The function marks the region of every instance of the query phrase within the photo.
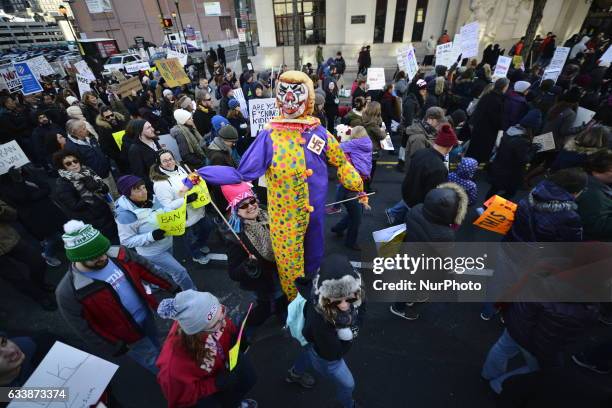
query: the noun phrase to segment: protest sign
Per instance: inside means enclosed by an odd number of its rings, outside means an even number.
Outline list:
[[[448,43],[437,45],[435,53],[435,60],[436,65],[441,65],[449,67],[455,62],[452,58],[453,56],[452,50],[453,52],[453,42],[448,42]]]
[[[504,235],[509,231],[512,225],[517,206],[516,204],[499,196],[495,195],[492,199],[487,200],[488,206],[487,208],[473,224],[481,228]]]
[[[230,348],[229,353],[229,370],[232,371],[235,367],[237,365],[239,352],[240,350],[241,338],[244,330],[245,324],[247,320],[252,309],[253,304],[251,303],[241,325],[237,338],[236,344]]]
[[[55,75],[56,73],[52,66],[47,61],[43,55],[37,57],[29,59],[25,61],[28,65],[33,74],[38,78],[42,76],[46,76]]]
[[[521,55],[514,55],[512,58],[512,64],[515,70],[516,69],[523,69],[524,71],[523,59]]]
[[[393,256],[399,251],[406,233],[406,224],[404,223],[390,227],[377,231],[373,231],[372,235],[374,240],[377,251],[379,256]]]
[[[165,80],[169,87],[173,88],[182,85],[190,83],[191,81],[184,71],[183,67],[178,60],[179,59],[173,58],[175,59],[165,59],[157,60],[155,64],[161,75]]]
[[[397,49],[397,62],[400,70],[403,70],[407,75],[410,81],[417,74],[418,70],[418,63],[416,59],[414,47],[410,43],[409,45],[403,46]]]
[[[381,141],[380,143],[383,150],[390,151],[394,151],[394,147],[390,136],[391,135],[387,134],[386,138]]]
[[[177,58],[180,63],[183,67],[187,64],[187,55],[174,50],[168,50],[166,59]]]
[[[123,131],[120,131],[112,133],[112,135],[119,149],[121,150],[122,146],[122,141],[123,137],[125,134],[125,130],[121,130]]]
[[[462,57],[465,58],[477,57],[479,52],[479,23],[476,21],[465,25],[461,27],[460,31],[461,47],[462,53]]]
[[[540,144],[542,148],[539,148],[538,152],[542,152],[552,150],[556,149],[555,148],[555,143],[552,131],[544,134],[536,136],[533,139],[533,143],[536,144]]]
[[[576,116],[574,121],[572,127],[575,127],[580,126],[586,123],[590,122],[595,115],[596,112],[586,109],[582,107],[578,107],[577,111],[576,112]]]
[[[461,36],[458,32],[454,37],[452,44],[453,44],[452,48],[451,57],[452,55],[451,62],[451,66],[455,63],[456,63],[462,52],[461,43]]]
[[[555,51],[552,59],[546,70],[557,70],[561,71],[570,52],[570,47],[556,47]]]
[[[140,70],[145,71],[150,69],[150,66],[148,62],[132,62],[134,63],[125,64],[124,66],[127,73],[132,73],[142,71]]]
[[[0,77],[2,78],[3,84],[2,82],[3,89],[7,89],[11,93],[17,92],[21,90],[23,86],[21,80],[18,75],[13,63],[9,63],[0,66]]]
[[[85,77],[91,81],[95,81],[96,77],[95,76],[86,62],[87,61],[81,60],[74,64],[74,66],[77,71],[81,76]]]
[[[179,236],[185,234],[186,218],[186,200],[184,199],[182,205],[178,208],[174,210],[157,214],[156,217],[159,228],[165,231],[166,235],[171,236]]]
[[[367,72],[367,81],[366,81],[369,90],[382,90],[385,85],[385,77],[384,68],[369,68]]]
[[[497,60],[493,77],[499,78],[506,77],[508,71],[513,60],[509,57],[501,56],[499,56]]]
[[[29,95],[35,93],[42,92],[43,88],[25,61],[20,63],[15,63],[14,65],[18,75],[22,83],[23,87],[21,91],[25,95]]]
[[[80,95],[82,97],[85,92],[91,91],[90,84],[90,80],[87,78],[78,74],[77,73],[76,78]]]
[[[242,89],[238,88],[239,89],[233,89],[233,95],[235,99],[239,102],[241,111],[242,114],[245,119],[248,119],[249,114],[245,98]]]
[[[138,92],[138,91],[142,90],[142,85],[138,76],[136,76],[125,80],[116,85],[115,90],[116,93],[123,97],[130,95],[134,91]]]
[[[199,208],[206,205],[211,202],[211,197],[205,181],[200,177],[199,182],[192,187],[188,194],[194,193],[198,194],[196,200],[190,203],[193,208]]]
[[[609,65],[612,61],[612,47],[610,46],[609,45],[607,49],[605,52],[601,57],[599,61],[599,65],[601,66],[605,66]]]
[[[257,135],[271,119],[279,115],[279,111],[276,105],[276,98],[267,98],[265,99],[253,99],[249,100],[249,114],[251,134],[252,137],[256,137]]]
[[[560,69],[554,70],[549,70],[547,69],[543,74],[541,80],[542,83],[544,80],[551,79],[556,83],[556,81],[559,76],[561,71]]]
[[[30,162],[29,160],[21,148],[15,140],[10,141],[10,142],[0,145],[0,175],[7,173],[11,167],[18,168]]]

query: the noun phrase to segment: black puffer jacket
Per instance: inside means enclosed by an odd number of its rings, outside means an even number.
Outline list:
[[[426,194],[433,189],[448,179],[448,170],[444,163],[444,156],[432,148],[425,148],[418,151],[412,155],[410,165],[402,184],[402,197],[405,203],[410,207],[423,202]]]

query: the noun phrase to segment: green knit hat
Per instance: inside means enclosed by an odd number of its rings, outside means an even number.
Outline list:
[[[62,237],[67,257],[71,262],[80,262],[94,259],[106,253],[110,247],[110,241],[97,230],[90,225],[78,220],[71,220],[63,226],[65,233]]]

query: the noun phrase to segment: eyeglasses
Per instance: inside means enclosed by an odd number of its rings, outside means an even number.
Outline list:
[[[251,204],[252,205],[254,206],[258,204],[258,202],[256,198],[252,198],[248,201],[246,201],[239,205],[238,208],[243,210],[248,208]]]
[[[104,119],[110,119],[114,117],[114,114],[109,114],[111,115],[104,115]]]
[[[205,101],[210,101],[213,99],[209,98],[207,99],[202,99]]]
[[[74,164],[79,164],[80,162],[79,160],[75,159],[73,160],[68,160],[63,162],[64,166],[66,167],[70,166]]]
[[[338,306],[345,301],[350,304],[352,304],[359,300],[357,297],[351,297],[353,298],[348,298],[337,300],[331,301],[328,303],[332,306],[336,307]]]

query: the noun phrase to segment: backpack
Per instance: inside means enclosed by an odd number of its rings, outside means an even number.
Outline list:
[[[298,293],[296,298],[288,305],[286,326],[289,330],[292,337],[299,341],[300,345],[304,346],[308,344],[308,341],[303,337],[302,331],[304,327],[305,321],[304,308],[307,302],[305,298],[304,298]]]

